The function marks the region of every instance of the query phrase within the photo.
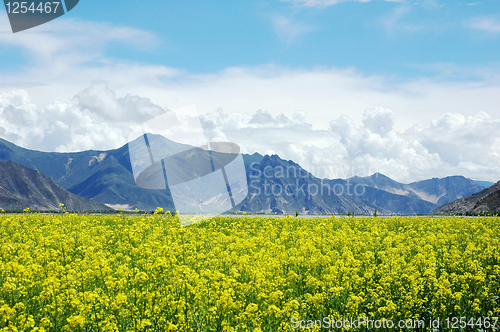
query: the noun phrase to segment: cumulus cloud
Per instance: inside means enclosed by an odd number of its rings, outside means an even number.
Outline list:
[[[249,122],[249,125],[254,128],[279,128],[288,127],[293,125],[297,125],[303,123],[305,119],[305,113],[302,111],[296,111],[293,117],[289,118],[282,113],[277,116],[273,116],[267,111],[258,110],[251,118]]]
[[[130,95],[123,97],[116,97],[115,92],[102,83],[96,83],[82,91],[73,98],[73,102],[64,102],[56,101],[39,108],[31,103],[28,93],[23,90],[15,90],[0,94],[0,136],[20,146],[37,150],[65,152],[93,149],[110,149],[118,147],[126,143],[126,138],[135,126],[167,111],[154,104],[147,98]]]
[[[446,113],[437,117],[422,127],[414,126],[404,131],[396,131],[397,115],[391,110],[380,106],[365,110],[362,119],[358,121],[345,114],[331,120],[327,130],[316,129],[309,123],[307,112],[297,111],[290,115],[282,114],[274,115],[265,110],[258,110],[253,113],[228,112],[220,109],[201,115],[201,122],[208,140],[215,141],[229,141],[239,144],[243,153],[276,154],[285,159],[296,162],[317,176],[325,178],[344,178],[356,175],[365,177],[379,171],[399,181],[408,182],[434,177],[461,175],[476,179],[495,181],[500,178],[500,120],[482,111],[471,117],[456,113]],[[90,149],[111,149],[126,144],[129,133],[140,124],[167,111],[151,102],[148,98],[132,95],[117,97],[116,93],[105,84],[97,82],[78,93],[70,102],[56,101],[39,108],[31,102],[28,94],[23,89],[0,94],[0,136],[18,145],[28,148],[46,151],[78,151]]]
[[[400,181],[407,182],[434,177],[443,177],[451,175],[462,175],[476,179],[486,179],[496,182],[500,176],[500,139],[496,133],[500,130],[500,119],[493,119],[484,112],[468,117],[458,114],[445,114],[433,120],[423,128],[414,127],[402,132],[394,131],[396,117],[393,111],[381,107],[365,110],[362,122],[357,122],[348,116],[343,115],[331,121],[328,130],[316,130],[308,123],[304,112],[296,112],[291,118],[284,115],[274,116],[263,111],[257,111],[254,115],[235,113],[228,113],[221,110],[203,116],[203,125],[211,128],[211,136],[238,143],[244,153],[254,153],[277,154],[283,158],[295,161],[319,177],[333,178],[355,176],[368,176],[378,171]]]
[[[426,127],[422,129],[414,128],[408,130],[406,134],[410,136],[417,136],[422,143],[428,150],[439,154],[442,159],[448,164],[454,167],[464,167],[473,163],[479,165],[489,165],[498,164],[499,160],[498,148],[500,124],[500,119],[495,119],[484,112],[480,112],[475,115],[466,117],[460,114],[447,113],[434,120]]]
[[[135,95],[127,94],[125,97],[117,98],[115,91],[111,90],[105,83],[100,82],[93,84],[76,95],[74,99],[79,108],[89,111],[109,121],[130,122],[146,121],[163,113],[164,109],[152,103],[149,99],[140,97]]]
[[[392,130],[395,118],[392,111],[378,107],[372,110],[365,111],[362,124],[357,124],[346,115],[330,122],[330,128],[332,133],[336,134],[343,149],[342,159],[344,164],[359,167],[362,171],[373,169],[385,174],[390,174],[395,178],[408,180],[418,177],[422,171],[435,170],[442,165],[438,154],[432,154],[413,137],[405,138]],[[372,174],[363,174],[364,177]]]
[[[372,110],[366,110],[363,114],[363,123],[365,127],[374,133],[378,134],[383,137],[393,130],[395,122],[395,118],[394,114],[391,110],[385,109],[381,107],[377,107]]]
[[[49,23],[59,32],[52,34],[28,34],[20,35],[0,34],[0,45],[19,47],[19,54],[28,54],[33,61],[20,71],[1,73],[0,92],[21,88],[29,93],[31,103],[40,109],[56,100],[71,104],[76,92],[81,91],[78,102],[85,108],[98,113],[108,121],[117,121],[120,116],[132,118],[135,114],[131,108],[140,101],[130,99],[130,105],[126,105],[126,100],[117,101],[116,106],[109,91],[101,91],[103,100],[97,105],[85,100],[93,91],[84,91],[92,81],[103,80],[119,96],[133,95],[147,98],[155,104],[172,109],[195,104],[202,113],[212,112],[217,109],[233,110],[243,114],[251,114],[260,109],[265,110],[274,117],[298,110],[307,111],[309,123],[317,129],[327,129],[329,121],[347,113],[354,121],[361,121],[364,110],[380,105],[394,110],[398,120],[394,126],[394,130],[403,130],[416,124],[425,125],[437,114],[453,112],[471,116],[481,110],[493,115],[498,114],[500,75],[499,68],[458,68],[448,75],[438,75],[438,79],[418,79],[400,80],[380,75],[366,75],[352,68],[344,69],[333,68],[291,69],[270,64],[250,67],[231,67],[214,73],[194,74],[166,66],[127,62],[115,59],[109,59],[105,56],[107,44],[112,43],[143,49],[155,47],[155,37],[148,32],[81,21],[68,22],[63,19]]]

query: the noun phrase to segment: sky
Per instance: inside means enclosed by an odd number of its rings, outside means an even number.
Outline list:
[[[11,31],[6,11],[0,9],[0,137],[26,148],[58,152],[113,149],[126,144],[128,136],[138,125],[166,112],[195,104],[209,140],[233,141],[246,153],[276,154],[285,159],[295,161],[317,176],[331,178],[370,175],[377,171],[404,183],[435,177],[455,175],[494,182],[500,180],[500,3],[496,1],[459,2],[434,0],[414,1],[285,0],[251,1],[105,1],[81,0],[73,10],[49,23],[15,34]]]

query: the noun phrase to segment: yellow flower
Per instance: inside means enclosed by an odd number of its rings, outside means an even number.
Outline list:
[[[182,216],[180,225],[179,218],[161,218],[149,215],[85,215],[68,214],[46,215],[25,213],[0,216],[0,328],[22,331],[68,331],[89,330],[118,331],[127,327],[147,331],[184,331],[207,330],[244,331],[277,331],[290,329],[291,319],[341,319],[347,315],[378,319],[410,320],[440,317],[469,317],[498,315],[498,284],[500,280],[500,267],[496,262],[500,254],[500,219],[496,217],[474,218],[451,217],[337,218],[263,218],[216,217],[200,221],[195,217]]]

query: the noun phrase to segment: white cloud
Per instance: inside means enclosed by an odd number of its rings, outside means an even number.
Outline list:
[[[328,130],[317,130],[309,123],[305,112],[297,111],[291,116],[280,114],[275,116],[261,109],[252,114],[219,110],[202,115],[202,123],[210,139],[216,141],[230,141],[239,144],[243,153],[277,154],[281,157],[296,162],[319,177],[336,178],[356,175],[365,176],[380,172],[400,181],[407,182],[438,176],[462,175],[476,179],[495,181],[500,177],[500,119],[481,112],[469,117],[456,113],[446,113],[432,120],[424,127],[414,126],[402,132],[393,129],[398,118],[393,111],[382,107],[376,107],[364,111],[362,121],[357,121],[346,115],[330,120]],[[116,97],[115,92],[102,83],[96,83],[77,94],[71,103],[54,102],[39,108],[31,103],[28,95],[23,89],[0,94],[0,136],[23,147],[47,151],[77,151],[89,149],[111,149],[125,144],[129,133],[139,124],[166,111],[145,98],[137,96]],[[115,117],[114,113],[128,115]]]
[[[298,22],[296,22],[292,19],[281,16],[273,17],[274,28],[280,40],[288,46],[299,39],[303,35],[315,29],[314,27]]]
[[[401,181],[411,181],[437,176],[460,174],[477,179],[496,181],[500,176],[499,166],[500,144],[498,121],[500,117],[500,70],[493,68],[470,69],[459,67],[438,79],[395,80],[383,76],[365,75],[353,69],[321,68],[292,70],[273,65],[228,68],[220,72],[195,75],[173,68],[107,59],[103,54],[108,42],[116,41],[137,47],[154,47],[154,37],[145,32],[105,26],[111,30],[101,34],[92,22],[77,22],[70,34],[60,33],[28,35],[16,34],[16,41],[8,35],[0,35],[0,43],[18,46],[21,52],[29,52],[36,61],[18,73],[3,72],[0,102],[0,136],[24,147],[48,151],[69,151],[116,148],[124,144],[133,127],[157,115],[164,110],[195,104],[204,116],[211,137],[218,140],[229,140],[241,145],[244,152],[276,153],[287,159],[292,159],[320,176],[345,177],[358,173],[366,175],[379,171]],[[63,31],[64,20],[54,20],[58,31]],[[457,79],[456,71],[475,80]],[[76,40],[68,39],[71,34]]]
[[[404,18],[406,16],[411,12],[412,8],[407,5],[399,6],[393,9],[390,14],[386,17],[382,19],[382,24],[387,30],[394,31],[399,31],[403,30],[408,31],[416,31],[421,30],[427,28],[422,25],[410,24],[401,22]]]
[[[308,7],[318,7],[322,8],[330,6],[339,4],[340,3],[353,1],[354,2],[359,2],[363,3],[370,2],[373,0],[280,0],[284,2],[289,2],[298,5]],[[420,5],[426,8],[432,9],[440,8],[445,5],[439,3],[435,0],[415,0],[417,1],[409,2],[416,5]],[[408,2],[405,0],[382,0],[386,2],[392,2],[401,3]]]
[[[377,107],[372,110],[366,110],[363,114],[363,122],[364,126],[372,132],[377,134],[383,137],[393,130],[395,122],[395,118],[394,113],[390,110],[385,109],[381,107]]]
[[[39,65],[48,61],[52,62],[56,60],[61,61],[59,69],[64,69],[67,65],[92,61],[100,61],[104,60],[101,54],[110,42],[116,42],[134,48],[140,48],[144,50],[152,50],[159,41],[153,34],[144,31],[127,27],[114,26],[103,23],[83,21],[74,19],[59,19],[44,24],[44,30],[34,31],[30,30],[14,34],[6,33],[0,34],[0,43],[5,45],[21,47],[24,52],[28,54],[34,65]],[[0,14],[0,30],[5,31],[11,30],[6,14]]]
[[[112,149],[127,143],[126,138],[133,128],[138,124],[166,111],[151,103],[148,99],[136,96],[129,95],[119,98],[105,84],[99,83],[89,87],[78,94],[71,103],[59,102],[54,102],[39,108],[31,103],[27,92],[23,90],[16,90],[0,94],[0,136],[20,146],[36,150],[66,152],[93,149]]]
[[[283,0],[281,1],[288,2],[289,2],[308,7],[325,7],[338,4],[344,2],[350,1],[363,2],[369,2],[372,0]],[[388,0],[386,1],[390,1],[392,0]]]
[[[437,9],[445,6],[444,5],[444,4],[439,3],[437,0],[423,0],[415,2],[419,4],[423,7],[429,9]]]
[[[465,25],[473,29],[486,31],[488,32],[495,33],[499,33],[500,31],[500,23],[496,18],[488,17],[478,17],[464,22]]]
[[[442,75],[439,80],[423,79],[393,81],[391,77],[365,75],[353,69],[322,68],[304,69],[288,69],[273,65],[228,68],[219,72],[195,75],[174,68],[108,59],[104,56],[104,50],[109,42],[117,42],[144,48],[154,47],[155,38],[146,32],[120,27],[114,27],[79,21],[74,25],[65,20],[56,20],[50,23],[58,31],[72,31],[67,33],[33,34],[0,34],[0,44],[14,44],[20,47],[20,52],[32,52],[36,62],[24,67],[22,71],[1,73],[0,92],[21,88],[29,93],[31,103],[40,108],[57,100],[72,104],[75,93],[85,90],[92,81],[104,81],[114,92],[116,98],[124,98],[128,94],[149,98],[155,104],[172,109],[195,103],[201,112],[205,113],[220,109],[252,114],[261,109],[275,116],[282,113],[289,116],[298,109],[307,112],[310,125],[317,129],[327,129],[329,121],[343,114],[349,114],[355,121],[361,121],[363,112],[380,104],[394,111],[398,119],[394,130],[403,130],[416,124],[425,125],[437,114],[447,113],[459,113],[469,117],[482,110],[495,116],[499,111],[496,105],[500,104],[500,68],[467,69],[457,67],[450,79]],[[122,104],[123,114],[101,108],[101,112],[108,112],[108,121],[119,116],[130,117]],[[473,76],[476,81],[458,80],[457,72],[466,77]],[[99,105],[89,105],[82,98],[81,105],[99,109]]]
[[[105,80],[115,88],[128,85],[150,85],[152,76],[156,79],[175,76],[181,71],[163,66],[159,66],[133,63],[112,59],[105,56],[107,49],[111,44],[126,48],[142,50],[146,52],[155,49],[160,42],[152,33],[128,27],[111,25],[102,23],[63,18],[49,22],[42,27],[47,30],[19,32],[15,34],[7,33],[0,34],[0,45],[6,48],[14,48],[20,57],[24,56],[27,60],[27,64],[23,66],[21,70],[2,72],[0,84],[0,90],[6,91],[17,88],[29,89],[31,100],[38,105],[44,105],[51,102],[55,99],[63,99],[68,101],[74,94],[88,86],[90,82],[97,80]],[[6,14],[0,14],[0,30],[6,31],[10,30]],[[54,91],[59,93],[54,97]]]
[[[116,122],[143,122],[148,120],[163,113],[164,109],[151,103],[149,99],[127,94],[125,97],[117,98],[115,91],[111,90],[104,82],[97,82],[76,95],[74,99],[79,108],[83,110],[87,110],[103,118],[107,121]]]
[[[498,164],[499,158],[496,143],[498,141],[500,129],[500,119],[495,119],[484,112],[480,112],[475,115],[466,117],[460,114],[455,114],[447,113],[432,121],[428,126],[423,129],[410,129],[407,131],[408,135],[417,136],[422,143],[428,150],[439,154],[445,162],[454,167],[459,167],[465,163],[474,163],[484,166]]]
[[[356,175],[366,176],[378,171],[400,181],[409,182],[438,176],[463,175],[476,179],[486,179],[496,182],[500,177],[500,149],[498,145],[500,139],[496,133],[500,131],[500,119],[494,119],[482,112],[468,118],[458,114],[445,114],[433,120],[423,128],[414,127],[404,132],[393,131],[392,125],[397,120],[393,111],[379,107],[365,111],[363,121],[359,124],[345,114],[331,121],[329,130],[316,130],[306,122],[305,113],[296,113],[291,119],[283,115],[274,116],[258,110],[254,115],[235,113],[227,113],[220,110],[203,116],[203,124],[211,128],[210,132],[212,137],[238,143],[244,153],[255,153],[277,154],[283,158],[295,161],[319,177],[337,178]],[[259,118],[259,127],[252,119]]]

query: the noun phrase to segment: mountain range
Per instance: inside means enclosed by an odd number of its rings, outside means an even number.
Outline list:
[[[459,214],[463,215],[469,213],[477,214],[483,212],[500,212],[500,181],[495,184],[481,191],[460,199],[453,201],[442,206],[435,210],[435,213],[442,214]]]
[[[427,214],[444,204],[481,191],[484,187],[473,181],[460,176],[452,176],[441,179],[436,178],[407,184],[400,183],[378,173],[365,177],[354,177],[347,179],[318,179],[291,160],[285,160],[276,155],[264,156],[256,153],[251,155],[243,155],[248,185],[248,196],[233,210],[240,211],[271,213],[335,214],[351,212],[358,214],[371,214],[376,210],[382,214]],[[14,162],[32,168],[49,177],[59,185],[73,194],[98,202],[115,209],[122,208],[126,210],[154,210],[157,206],[170,210],[175,209],[169,189],[158,190],[140,188],[135,183],[127,145],[112,150],[100,151],[93,150],[69,153],[44,152],[25,149],[0,138],[0,160]],[[183,150],[180,144],[161,138],[167,141],[171,148]]]
[[[10,161],[6,162],[0,162],[0,208],[6,210],[23,210],[28,207],[33,210],[50,210],[54,211],[59,209],[59,204],[62,203],[66,211],[101,211],[110,210],[109,207],[86,198],[80,197],[67,191],[54,182],[52,179],[31,168]]]

